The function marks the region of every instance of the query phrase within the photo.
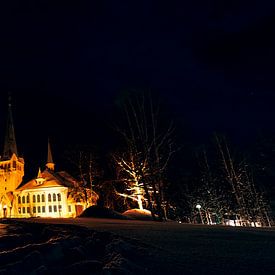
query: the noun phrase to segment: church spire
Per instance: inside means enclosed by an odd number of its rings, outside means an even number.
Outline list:
[[[39,168],[37,177],[38,179],[43,177],[42,176],[42,175],[40,167]]]
[[[48,148],[47,161],[46,166],[48,169],[53,171],[54,169],[55,164],[54,164],[52,156],[51,148],[50,143],[48,138]]]
[[[6,132],[4,144],[4,148],[3,157],[5,159],[10,159],[12,155],[13,154],[18,155],[16,142],[14,128],[12,114],[11,95],[9,95],[8,111],[8,115]]]

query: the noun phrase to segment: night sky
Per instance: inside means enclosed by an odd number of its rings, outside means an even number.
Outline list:
[[[116,102],[123,91],[135,89],[149,91],[160,97],[182,131],[191,131],[194,139],[206,140],[213,131],[221,132],[240,143],[248,142],[263,132],[273,133],[275,113],[275,83],[274,79],[275,67],[275,1],[230,1],[226,4],[221,1],[158,1],[40,1],[2,1],[0,8],[0,88],[1,92],[0,113],[0,133],[4,133],[7,110],[7,92],[13,92],[14,117],[19,150],[25,157],[25,161],[35,165],[41,165],[46,154],[46,143],[49,135],[53,141],[53,147],[59,147],[63,144],[84,143],[104,144],[109,139],[107,127]]]

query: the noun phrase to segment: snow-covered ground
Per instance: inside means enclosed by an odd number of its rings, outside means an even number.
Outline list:
[[[1,226],[0,249],[0,263],[3,274],[48,274],[70,274],[79,272],[79,274],[227,274],[275,274],[275,230],[268,228],[238,228],[214,226],[206,226],[179,224],[172,222],[164,223],[144,221],[120,220],[85,218],[77,219],[30,219],[25,223],[14,221],[7,228]]]
[[[93,230],[72,225],[48,225],[36,223],[24,223],[13,221],[3,221],[9,224],[2,224],[2,233],[0,237],[0,274],[95,274],[146,274],[148,271],[146,264],[149,252],[145,246],[118,236],[108,232],[98,232]]]

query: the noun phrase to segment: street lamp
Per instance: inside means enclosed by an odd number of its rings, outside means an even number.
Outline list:
[[[201,221],[202,224],[204,224],[204,223],[201,212],[201,205],[199,204],[197,204],[196,207],[198,209]]]

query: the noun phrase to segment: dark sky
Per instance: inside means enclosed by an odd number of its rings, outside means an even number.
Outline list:
[[[49,134],[57,144],[64,143],[81,142],[82,136],[85,141],[91,138],[98,139],[105,133],[100,121],[105,121],[112,111],[113,105],[121,92],[128,89],[152,90],[154,94],[159,94],[178,121],[188,124],[196,136],[207,136],[214,131],[221,131],[236,139],[244,140],[257,134],[262,131],[274,132],[275,100],[274,62],[275,58],[275,2],[269,0],[255,1],[107,1],[100,0],[92,1],[37,1],[2,1],[0,8],[0,78],[1,100],[0,120],[1,132],[4,131],[7,92],[12,90],[13,94],[16,130],[22,151],[27,155],[41,159],[45,152],[40,148],[47,140]]]

